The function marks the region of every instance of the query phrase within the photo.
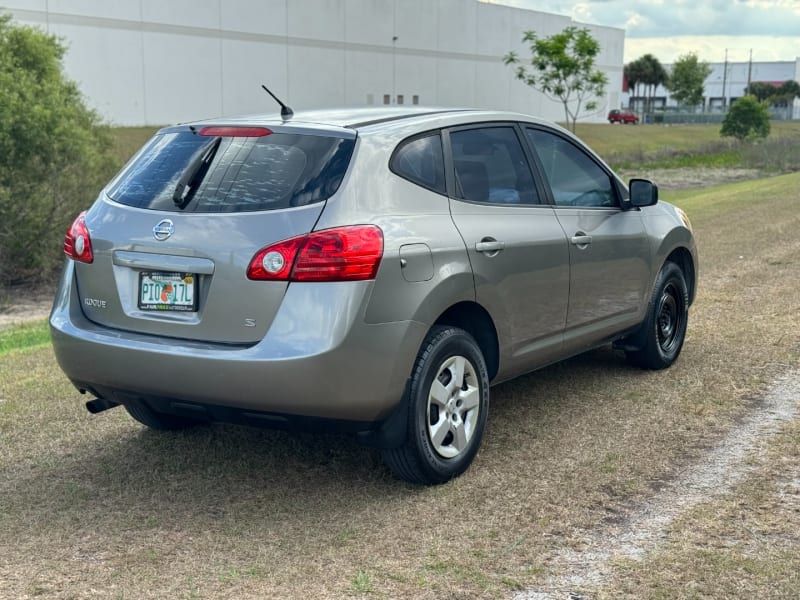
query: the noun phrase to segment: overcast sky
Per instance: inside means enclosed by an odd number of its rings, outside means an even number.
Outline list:
[[[703,60],[710,62],[723,62],[727,47],[729,61],[747,61],[751,47],[754,61],[795,60],[800,54],[800,0],[499,0],[489,1],[570,16],[577,21],[626,29],[625,52],[624,62],[629,62],[648,52],[654,54],[662,63],[669,63],[682,54],[693,51]]]

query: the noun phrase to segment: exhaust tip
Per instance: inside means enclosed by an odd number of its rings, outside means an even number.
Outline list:
[[[119,403],[111,401],[101,398],[96,398],[85,403],[86,409],[92,414],[96,414],[115,407],[119,405]]]

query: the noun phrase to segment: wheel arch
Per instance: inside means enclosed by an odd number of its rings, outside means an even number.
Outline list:
[[[696,290],[696,269],[694,260],[692,255],[688,248],[681,246],[671,251],[664,262],[673,262],[680,268],[684,276],[687,286],[689,294],[689,304],[691,305],[694,301]]]
[[[690,248],[684,245],[678,245],[665,254],[664,258],[656,263],[658,265],[652,287],[651,287],[646,298],[650,298],[657,284],[659,275],[667,264],[671,263],[676,265],[682,273],[687,287],[689,306],[693,303],[696,292],[696,277],[697,273],[695,256]],[[630,351],[640,350],[644,342],[644,328],[647,322],[647,309],[649,304],[645,303],[644,319],[635,329],[629,332],[615,342],[615,347]]]
[[[667,262],[672,262],[680,268],[685,278],[689,294],[689,303],[692,304],[696,295],[698,268],[698,260],[696,243],[692,232],[685,222],[681,223],[677,209],[668,203],[664,203],[667,210],[666,214],[655,212],[652,217],[645,219],[645,226],[653,242],[651,291],[660,272]]]
[[[451,306],[438,317],[432,326],[447,325],[461,328],[470,334],[476,341],[484,357],[490,382],[499,371],[499,359],[500,355],[498,334],[493,321],[488,312],[476,302],[468,301],[463,301]]]

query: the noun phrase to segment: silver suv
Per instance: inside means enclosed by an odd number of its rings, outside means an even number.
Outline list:
[[[302,113],[288,119],[266,116],[206,121],[162,129],[139,151],[68,230],[64,248],[68,257],[50,320],[54,348],[61,367],[80,391],[95,396],[86,406],[95,413],[121,404],[137,420],[153,429],[174,429],[210,421],[345,431],[382,450],[389,469],[403,479],[428,484],[444,482],[466,470],[479,449],[488,414],[490,385],[612,341],[642,368],[661,369],[675,362],[683,344],[697,273],[695,244],[686,214],[657,198],[657,187],[647,180],[632,180],[627,188],[598,157],[568,131],[534,118],[507,112],[397,108]]]

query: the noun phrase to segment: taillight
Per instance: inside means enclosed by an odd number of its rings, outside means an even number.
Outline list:
[[[247,271],[247,278],[255,280],[307,281],[352,281],[373,279],[377,272],[383,252],[383,235],[381,229],[373,225],[361,225],[318,231],[281,241],[259,250],[251,261]]]
[[[66,232],[64,243],[64,251],[67,256],[72,259],[80,262],[89,263],[93,263],[93,254],[91,240],[88,228],[85,222],[85,211],[78,215]]]
[[[307,236],[303,235],[283,241],[262,249],[254,256],[248,268],[247,275],[249,279],[258,280],[288,280],[292,270],[298,249],[305,241]]]

